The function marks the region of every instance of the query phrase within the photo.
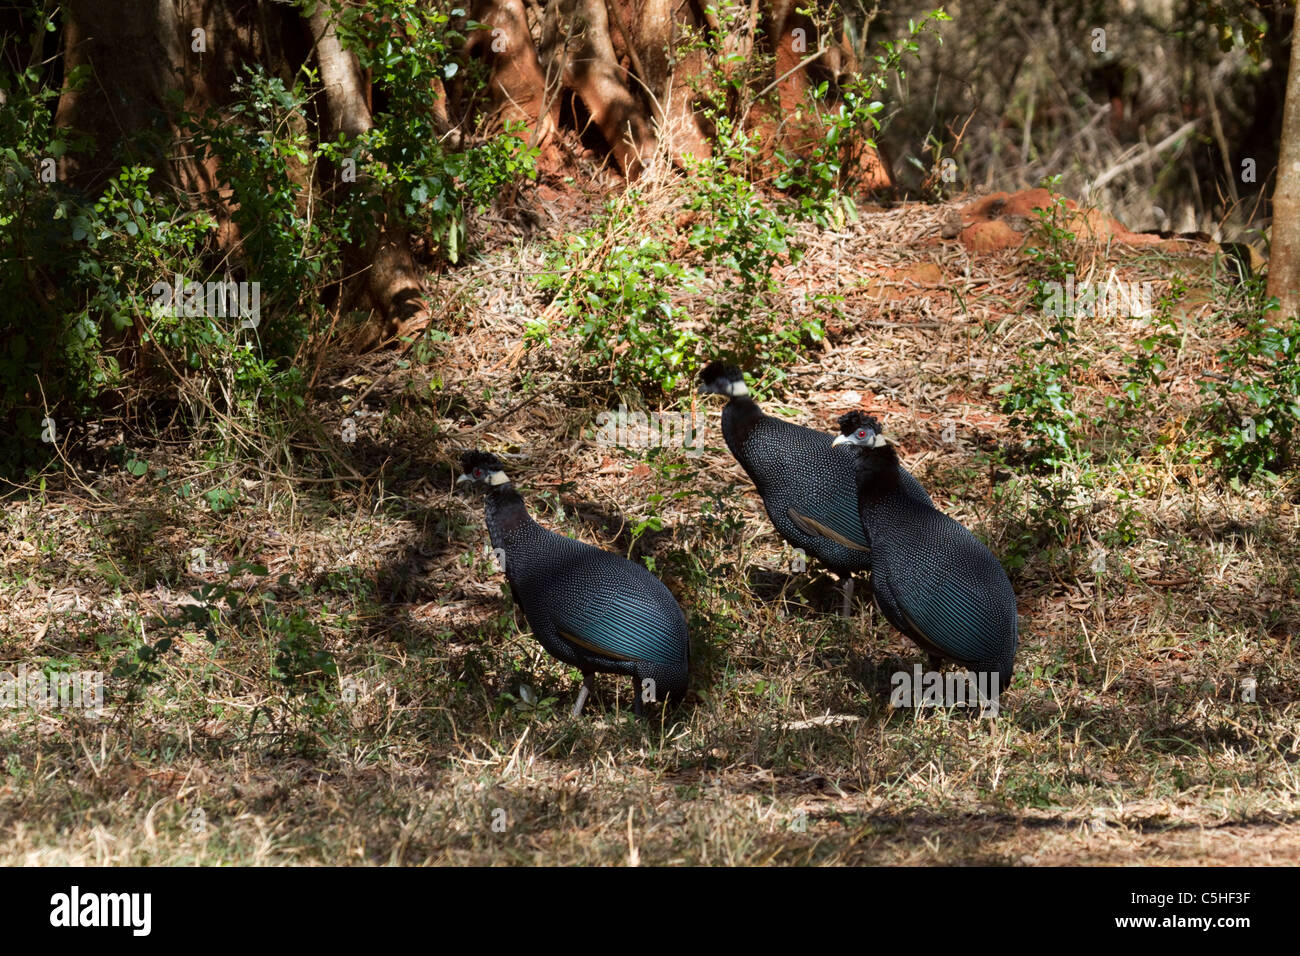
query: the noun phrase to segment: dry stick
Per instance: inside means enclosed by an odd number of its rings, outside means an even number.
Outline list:
[[[618,31],[621,36],[626,47],[633,67],[638,77],[644,79],[647,75],[634,46],[629,32],[623,20],[620,8],[615,0],[606,0],[605,4],[608,16],[613,20]]]
[[[530,139],[530,146],[537,146],[540,141],[538,137],[541,127],[543,115],[549,117],[552,106],[564,88],[564,74],[566,65],[569,59],[569,45],[573,37],[574,18],[571,17],[565,28],[565,34],[561,49],[561,55],[547,63],[542,106],[533,135]],[[557,127],[554,141],[558,144],[562,144]],[[552,71],[555,67],[554,82],[552,86]]]
[[[672,91],[674,87],[677,66],[676,59],[672,58],[665,74],[662,101],[664,105],[665,117],[667,116],[666,110],[672,103]],[[680,2],[677,8],[670,13],[672,19],[670,25],[669,50],[674,51],[678,49],[678,30],[677,13],[681,6]],[[667,122],[666,118],[663,125],[666,132]]]
[[[543,390],[538,390],[532,395],[522,400],[503,412],[467,429],[468,433],[478,432],[498,422],[535,401],[543,394]]]
[[[641,76],[634,72],[618,65],[619,69],[626,73],[628,77],[636,81],[648,96],[657,115],[657,119],[661,130],[665,130],[666,118],[666,109]],[[632,142],[630,120],[628,120],[628,132],[629,142]],[[641,158],[638,150],[638,158]]]
[[[737,127],[743,129],[747,118],[754,104],[759,101],[768,93],[775,88],[788,77],[805,68],[814,61],[822,56],[826,51],[827,47],[822,47],[810,54],[789,70],[780,76],[754,96],[741,117]]]
[[[1254,204],[1250,214],[1246,219],[1247,224],[1254,222],[1261,203],[1266,196],[1271,195],[1271,191],[1267,187],[1268,181],[1272,174],[1270,172],[1266,177],[1264,182],[1260,184],[1260,187],[1256,195]]]
[[[271,438],[254,429],[249,428],[237,419],[221,411],[204,395],[193,388],[189,379],[181,375],[164,350],[159,349],[158,353],[176,378],[179,388],[182,392],[190,395],[220,422],[242,434],[248,447],[255,452],[262,450],[255,443],[247,442],[247,437],[260,439],[264,442],[270,442]],[[347,462],[330,452],[333,458],[349,470],[356,479],[362,478]],[[245,462],[244,466],[266,474],[249,462]],[[285,480],[297,480],[293,477],[280,472],[279,476]],[[310,449],[315,451],[324,450],[324,445]]]
[[[313,370],[308,383],[308,391],[314,389],[324,360],[325,350],[323,346],[330,340],[342,311],[344,297],[340,294],[339,300],[332,316],[330,324],[322,340],[322,346],[317,352]],[[295,356],[295,364],[298,357]]]
[[[300,258],[304,260],[307,256],[307,236],[310,232],[315,206],[314,182],[319,162],[317,161],[311,164],[310,174],[307,178],[308,187],[306,200],[307,206],[306,228],[303,234],[303,241],[300,250]],[[296,368],[308,341],[314,339],[317,325],[313,314],[311,332],[305,340],[300,342],[295,352],[292,364]],[[342,298],[340,293],[339,302],[340,309],[335,309],[335,317],[331,322],[329,331],[332,332],[338,314],[341,310]],[[314,384],[315,378],[314,372],[308,387]]]
[[[1036,108],[1037,86],[1030,90],[1029,98],[1026,111],[1021,151],[1021,167],[1028,166],[1030,149],[1032,144],[1032,131],[1035,106]]]
[[[1036,167],[1041,170],[1040,178],[1048,176],[1065,154],[1108,114],[1108,107],[1099,107],[1087,124],[1064,141],[1047,160],[1039,162]],[[1036,166],[1030,166],[1029,170],[1034,170]]]
[[[953,147],[952,152],[956,152],[964,138],[967,129],[975,114],[976,110],[972,109],[959,132],[954,130],[951,122],[946,125],[949,132],[954,138]]]
[[[1132,158],[1113,167],[1096,179],[1089,187],[1090,194],[1094,194],[1111,181],[1133,167],[1149,161],[1178,141],[1197,126],[1198,120],[1191,120],[1184,124],[1177,130],[1155,145],[1147,148]]]
[[[1218,145],[1233,203],[1236,204],[1239,200],[1236,184],[1236,178],[1231,162],[1231,151],[1225,137],[1212,85],[1208,76],[1203,76],[1205,93],[1209,103],[1212,127]]]
[[[77,471],[58,444],[57,436],[52,435],[52,444],[59,458],[67,469],[75,482],[97,499],[103,499],[98,491],[83,481]],[[45,419],[51,419],[50,412],[39,374],[36,379],[41,395],[41,401]]]

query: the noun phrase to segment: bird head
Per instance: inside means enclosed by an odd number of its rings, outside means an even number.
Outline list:
[[[838,421],[842,433],[834,439],[833,445],[855,445],[866,448],[878,448],[891,443],[882,433],[881,423],[875,418],[859,410],[853,410],[841,416]]]
[[[509,484],[510,480],[506,474],[502,462],[495,456],[486,452],[476,450],[463,453],[461,460],[463,474],[458,477],[457,483],[470,483],[481,486],[492,487]]]
[[[725,365],[721,362],[713,361],[700,372],[699,394],[719,394],[729,397],[739,397],[748,396],[749,392],[745,383],[743,374],[737,367]]]

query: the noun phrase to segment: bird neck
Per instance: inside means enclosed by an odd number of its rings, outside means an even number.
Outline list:
[[[751,397],[746,395],[732,397],[724,409],[724,428],[729,429],[736,440],[743,443],[748,434],[764,416],[760,408]]]
[[[885,445],[881,447],[859,449],[856,475],[859,495],[859,500],[874,500],[886,497],[897,491],[900,483],[899,463],[896,451],[892,445]]]
[[[503,548],[518,530],[533,523],[523,499],[511,482],[491,488],[486,495],[485,508],[486,523],[493,546]]]

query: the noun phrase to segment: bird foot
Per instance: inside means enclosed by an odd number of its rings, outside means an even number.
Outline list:
[[[579,693],[572,710],[571,715],[574,719],[581,715],[586,700],[589,694],[588,687],[584,684],[580,689]]]
[[[576,718],[580,716],[586,701],[590,693],[593,688],[591,675],[584,675],[584,680],[572,710],[571,717]]]
[[[854,588],[854,583],[853,578],[849,577],[844,583],[843,588],[843,599],[841,611],[841,617],[848,618],[852,617],[852,603]]]

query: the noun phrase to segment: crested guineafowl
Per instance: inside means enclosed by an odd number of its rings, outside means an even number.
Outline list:
[[[640,716],[644,702],[682,698],[688,683],[689,643],[685,615],[666,586],[642,565],[543,528],[529,516],[526,505],[495,456],[475,450],[462,455],[460,482],[469,482],[486,490],[485,518],[492,545],[501,554],[512,595],[545,651],[580,670],[585,677],[572,716],[579,716],[598,672],[628,675],[634,679],[634,711]]]
[[[931,666],[937,668],[937,658],[947,658],[983,674],[997,674],[1002,689],[1009,685],[1018,644],[1016,598],[1004,569],[988,548],[960,523],[939,511],[927,497],[918,496],[909,489],[894,446],[882,435],[879,421],[857,410],[839,418],[841,433],[834,442],[856,452],[856,483],[860,518],[872,551],[872,587],[877,605],[891,623],[931,655]]]
[[[727,447],[753,481],[776,531],[791,545],[818,559],[845,582],[844,613],[847,617],[855,572],[871,570],[870,545],[859,518],[853,454],[834,448],[830,435],[764,414],[750,395],[740,370],[714,361],[701,372],[700,394],[720,394],[730,398],[722,413],[722,428]],[[902,480],[928,502],[928,496],[911,475],[904,470]]]

